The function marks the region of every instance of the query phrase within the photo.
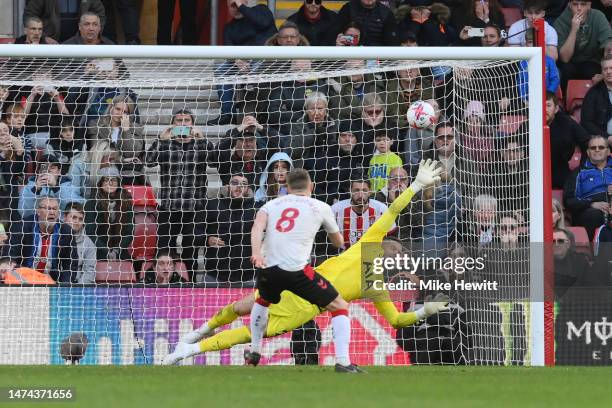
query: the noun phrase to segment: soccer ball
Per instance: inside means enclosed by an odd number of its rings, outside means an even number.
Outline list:
[[[435,111],[432,105],[426,102],[420,100],[411,104],[407,112],[407,118],[409,126],[413,128],[420,129],[425,129],[430,127],[435,124]]]

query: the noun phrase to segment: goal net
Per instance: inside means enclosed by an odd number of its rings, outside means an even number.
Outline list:
[[[538,49],[361,49],[156,47],[63,47],[38,49],[15,46],[0,47],[0,140],[3,255],[0,276],[0,363],[5,364],[159,364],[184,334],[202,325],[222,307],[253,293],[255,271],[250,263],[250,231],[257,209],[273,198],[287,194],[286,173],[294,168],[307,168],[315,184],[313,196],[331,205],[346,246],[334,251],[324,235],[318,237],[312,256],[313,267],[353,246],[415,178],[422,159],[438,160],[444,169],[440,182],[416,195],[387,233],[411,262],[384,271],[385,283],[413,282],[416,288],[390,287],[390,300],[399,312],[418,310],[427,296],[444,293],[450,297],[450,310],[410,326],[394,328],[379,311],[380,301],[354,300],[350,309],[352,328],[351,359],[361,365],[425,364],[543,365],[542,249],[534,246],[543,241],[541,116],[543,99]],[[329,364],[334,361],[330,317],[325,312],[315,317],[291,304],[277,313],[280,319],[304,317],[302,327],[264,342],[264,364]],[[243,344],[228,350],[214,350],[186,360],[181,364],[243,364]],[[415,101],[425,101],[417,115],[426,115],[433,108],[430,126],[415,128],[407,112]],[[248,325],[248,315],[216,330]]]

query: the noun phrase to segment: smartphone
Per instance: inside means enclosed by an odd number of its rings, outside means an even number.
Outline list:
[[[484,37],[484,28],[470,28],[468,31],[468,37]]]
[[[341,41],[346,44],[355,46],[358,45],[359,38],[357,36],[349,35],[342,35],[341,37]]]
[[[190,136],[191,132],[191,131],[190,127],[186,126],[175,126],[172,130],[172,135],[176,137],[186,137]]]

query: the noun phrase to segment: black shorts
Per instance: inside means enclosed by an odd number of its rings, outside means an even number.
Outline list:
[[[311,266],[307,266],[301,271],[296,271],[292,272],[283,270],[277,266],[274,266],[269,268],[257,270],[257,287],[259,291],[259,296],[264,300],[270,303],[275,304],[280,301],[282,291],[287,290],[318,306],[323,308],[333,301],[338,296],[338,292],[329,281],[317,273]]]

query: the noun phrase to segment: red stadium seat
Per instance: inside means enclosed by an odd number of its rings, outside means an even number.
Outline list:
[[[144,212],[155,211],[158,205],[156,199],[154,191],[151,186],[137,185],[124,185],[124,189],[128,191],[132,197],[135,212]]]
[[[154,258],[157,248],[157,225],[155,215],[148,213],[139,212],[134,214],[134,222],[135,226],[134,231],[134,238],[128,250],[133,260],[149,260]]]
[[[579,147],[576,147],[574,153],[572,157],[569,161],[568,163],[569,165],[569,169],[573,171],[574,170],[580,166],[581,161],[582,157],[582,153]]]
[[[504,18],[506,27],[508,28],[514,23],[524,18],[520,9],[521,8],[516,8],[512,7],[510,8],[501,8]]]
[[[561,87],[559,85],[555,93],[561,106],[565,106],[562,104],[563,98],[563,92]]]
[[[186,265],[182,262],[175,262],[175,270],[184,280],[189,281],[189,275],[187,271]],[[141,269],[141,276],[144,277],[144,272],[153,267],[154,262],[150,261],[146,262],[144,262]]]
[[[590,242],[587,231],[584,227],[576,226],[566,228],[574,235],[576,246],[576,250],[579,252],[584,253],[588,255],[592,255]]]
[[[135,283],[135,275],[132,263],[128,261],[113,261],[109,262],[99,261],[96,265],[96,283]]]
[[[11,37],[0,37],[0,44],[13,44],[15,40],[15,38]]]
[[[521,125],[526,119],[526,117],[522,115],[505,115],[500,118],[498,127],[498,131],[507,135],[515,134],[519,129]]]
[[[570,115],[574,116],[574,112],[580,109],[584,98],[589,89],[593,86],[592,80],[570,80],[568,82],[566,94],[566,110]]]

